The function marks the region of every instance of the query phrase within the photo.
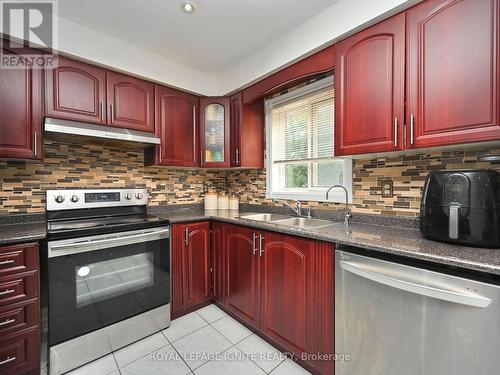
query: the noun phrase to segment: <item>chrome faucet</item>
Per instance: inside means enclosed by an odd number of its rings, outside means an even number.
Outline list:
[[[348,192],[346,188],[342,185],[333,185],[327,190],[326,195],[326,200],[328,200],[329,193],[332,189],[336,188],[340,188],[344,190],[345,194],[345,209],[346,211],[344,217],[344,223],[346,227],[346,230],[349,231],[349,228],[350,220],[352,216],[351,210],[349,209],[348,196]]]
[[[292,202],[293,200],[296,204],[296,207],[294,207],[287,202],[283,200],[276,200],[274,201],[278,201],[282,203],[294,211],[297,216],[302,216],[302,202],[298,200],[293,199]],[[310,208],[309,210],[309,216],[310,214]]]

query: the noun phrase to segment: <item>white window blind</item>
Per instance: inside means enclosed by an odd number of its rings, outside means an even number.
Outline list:
[[[333,86],[331,86],[278,105],[272,107],[272,153],[273,163],[294,162],[300,162],[330,158],[334,157],[334,118],[333,105],[334,99]]]
[[[272,198],[287,198],[317,200],[324,200],[324,194],[327,188],[334,184],[341,184],[351,190],[351,163],[350,159],[334,158],[334,92],[333,77],[329,77],[283,95],[266,101],[267,189],[267,197]]]

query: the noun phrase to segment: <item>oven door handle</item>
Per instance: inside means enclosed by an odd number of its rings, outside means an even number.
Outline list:
[[[84,241],[80,238],[72,241],[64,240],[60,243],[55,242],[51,243],[49,241],[48,248],[49,258],[60,256],[68,255],[101,249],[120,246],[169,238],[169,228],[160,228],[162,229],[144,230],[107,235],[107,236],[90,237]]]

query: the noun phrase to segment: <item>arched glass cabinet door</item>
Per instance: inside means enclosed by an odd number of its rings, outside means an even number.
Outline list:
[[[222,98],[208,102],[209,98],[203,98],[202,101],[208,101],[200,107],[203,109],[201,114],[203,123],[202,128],[202,140],[201,165],[206,166],[221,167],[228,166],[229,158],[229,129],[228,122],[229,104],[227,98]]]

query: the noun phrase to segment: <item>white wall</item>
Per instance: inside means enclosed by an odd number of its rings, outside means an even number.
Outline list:
[[[364,25],[376,23],[380,18],[385,18],[423,0],[340,0],[334,4],[306,22],[268,45],[217,77],[217,84],[218,92],[225,94],[248,85],[298,60],[302,57],[309,55],[327,45],[331,45],[335,41],[340,39],[347,34],[351,34],[360,29]]]
[[[206,95],[217,95],[216,79],[215,77],[172,60],[145,50],[106,34],[100,33],[84,26],[59,17],[58,29],[59,33],[58,48],[63,53],[85,60],[126,72],[158,82],[163,83],[189,91]]]
[[[59,32],[58,49],[69,55],[154,81],[208,96],[224,95],[246,86],[328,45],[365,25],[374,23],[379,20],[421,1],[422,0],[340,0],[306,22],[245,59],[224,73],[216,77],[127,43],[109,35],[97,32],[92,29],[59,17]]]

